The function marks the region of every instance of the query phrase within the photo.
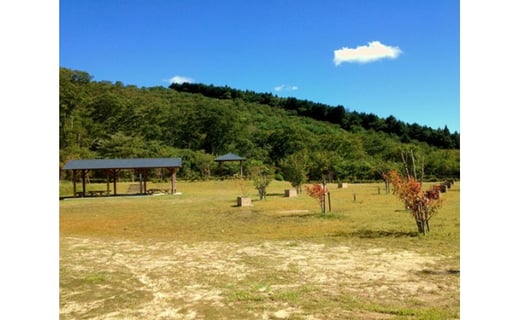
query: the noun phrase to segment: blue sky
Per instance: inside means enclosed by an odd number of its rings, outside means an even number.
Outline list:
[[[435,129],[447,126],[451,132],[460,131],[460,97],[459,2],[454,0],[424,1],[407,0],[303,1],[276,0],[246,1],[157,0],[151,1],[61,0],[59,6],[59,66],[90,72],[96,81],[105,80],[143,87],[168,85],[173,81],[189,81],[271,93],[284,97],[292,96],[334,106],[342,105],[349,110],[375,114],[381,117],[392,115],[405,122],[429,126]]]

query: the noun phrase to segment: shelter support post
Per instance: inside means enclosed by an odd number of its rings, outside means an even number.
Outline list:
[[[176,194],[176,168],[170,168],[168,169],[171,176],[171,194]]]
[[[113,192],[114,196],[117,195],[117,191],[116,186],[117,176],[118,170],[114,169],[112,170],[110,170],[112,174],[113,184]]]
[[[75,197],[77,196],[76,185],[76,170],[73,170],[72,174],[73,188],[73,196]]]
[[[139,194],[143,194],[144,193],[143,186],[143,174],[142,172],[143,170],[139,168],[138,168],[134,170],[138,178],[139,182]]]
[[[86,193],[86,177],[88,170],[83,169],[81,173],[82,183],[82,197],[84,197]]]
[[[146,169],[142,169],[143,173],[144,187],[144,194],[148,193],[147,192],[147,186],[148,170]]]
[[[110,193],[110,170],[105,170],[106,180],[106,191],[107,197]]]

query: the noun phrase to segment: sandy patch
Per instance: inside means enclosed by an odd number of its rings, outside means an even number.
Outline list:
[[[405,250],[390,252],[382,248],[373,248],[366,250],[356,250],[344,245],[327,246],[310,242],[269,241],[254,243],[203,242],[187,243],[178,241],[151,243],[124,241],[111,242],[73,237],[61,238],[60,275],[60,319],[90,318],[97,319],[190,319],[222,318],[218,314],[232,315],[241,301],[260,301],[262,312],[251,310],[249,316],[253,318],[270,319],[285,319],[295,316],[307,319],[322,318],[288,302],[295,302],[303,290],[315,292],[317,297],[325,295],[331,297],[349,294],[376,300],[414,298],[419,300],[422,293],[429,299],[441,296],[445,292],[458,292],[458,278],[441,283],[424,279],[420,273],[435,264],[441,257],[423,255]]]

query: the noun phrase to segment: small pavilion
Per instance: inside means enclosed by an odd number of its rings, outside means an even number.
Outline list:
[[[215,159],[216,162],[219,162],[219,164],[223,162],[230,162],[234,161],[236,162],[240,162],[240,177],[244,176],[243,175],[243,166],[242,164],[245,159],[246,161],[246,158],[242,157],[232,153],[227,153],[227,154],[220,156]]]
[[[154,168],[163,168],[167,169],[171,177],[171,193],[176,194],[176,173],[178,169],[182,167],[182,160],[179,158],[136,158],[134,159],[94,159],[72,160],[68,161],[63,168],[65,170],[72,170],[73,174],[73,183],[74,197],[80,195],[85,197],[86,187],[86,178],[89,170],[103,170],[106,174],[106,195],[110,194],[110,179],[112,176],[113,184],[113,195],[117,195],[117,175],[120,170],[127,169],[133,169],[143,178],[144,186],[144,193],[148,192],[146,186],[148,174],[148,170]],[[76,182],[79,173],[82,183],[82,192],[77,192]]]

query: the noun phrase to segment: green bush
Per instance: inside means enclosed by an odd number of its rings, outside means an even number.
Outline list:
[[[278,181],[284,181],[284,177],[279,173],[277,173],[276,175],[275,173],[274,179]]]

